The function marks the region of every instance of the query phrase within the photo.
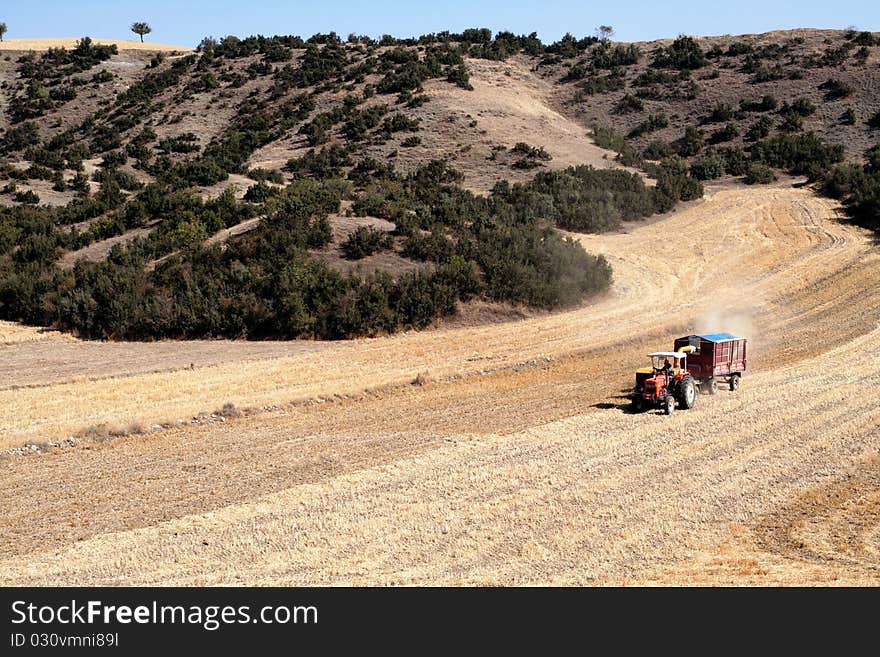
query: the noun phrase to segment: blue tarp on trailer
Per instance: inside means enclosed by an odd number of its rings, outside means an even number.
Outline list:
[[[736,336],[729,333],[716,333],[712,334],[702,334],[697,336],[701,338],[713,342],[720,342],[730,340],[735,340],[740,339],[739,336]]]

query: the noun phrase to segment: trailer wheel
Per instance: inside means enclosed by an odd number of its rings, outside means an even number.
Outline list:
[[[731,376],[729,383],[730,391],[734,392],[738,389],[740,376],[739,374],[735,374]]]
[[[672,415],[675,409],[675,398],[671,395],[667,395],[664,404],[664,411],[666,415]]]
[[[686,375],[681,381],[679,389],[679,403],[682,408],[686,409],[690,409],[694,406],[696,398],[696,389],[694,380],[692,376]]]
[[[704,383],[705,388],[708,394],[713,395],[717,393],[717,383],[716,379],[712,378],[711,379],[707,379]]]

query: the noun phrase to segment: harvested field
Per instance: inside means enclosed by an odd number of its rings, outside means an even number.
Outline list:
[[[231,403],[241,408],[279,404],[280,409],[219,423],[175,428],[36,456],[6,457],[0,499],[0,582],[7,584],[758,584],[880,584],[880,521],[877,514],[877,456],[880,451],[880,400],[866,392],[880,386],[880,257],[866,232],[836,222],[837,206],[788,181],[764,188],[721,187],[665,218],[615,234],[579,237],[589,251],[606,253],[615,268],[615,286],[607,297],[573,311],[493,325],[464,326],[333,344],[215,343],[99,344],[58,336],[3,346],[7,387],[0,391],[2,446],[63,437],[88,425],[186,417]],[[738,392],[699,397],[696,408],[667,417],[625,412],[623,392],[646,351],[669,346],[672,338],[693,329],[742,330],[752,339],[750,368]],[[42,368],[26,366],[56,348],[53,364]],[[21,501],[41,499],[39,514]],[[297,399],[324,402],[286,406]]]

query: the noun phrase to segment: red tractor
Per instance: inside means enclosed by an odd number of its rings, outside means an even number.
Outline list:
[[[686,357],[693,347],[684,347],[678,352],[656,352],[648,355],[652,360],[652,366],[638,369],[636,373],[636,383],[632,396],[632,406],[638,412],[649,408],[661,407],[667,415],[673,414],[677,401],[680,408],[691,409],[696,399],[696,382],[687,367]]]
[[[712,333],[714,334],[691,335],[676,339],[673,352],[658,352],[649,354],[653,366],[637,369],[635,386],[632,396],[632,405],[637,411],[660,406],[668,415],[673,413],[677,402],[680,408],[689,409],[693,407],[698,389],[709,394],[716,394],[719,379],[727,382],[731,391],[736,391],[747,366],[747,340],[728,333]]]

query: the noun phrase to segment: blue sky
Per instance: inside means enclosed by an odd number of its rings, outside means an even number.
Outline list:
[[[591,35],[598,24],[611,24],[616,30],[616,39],[625,41],[672,37],[680,33],[696,35],[742,34],[797,27],[844,28],[851,26],[880,32],[880,2],[845,0],[814,2],[775,2],[767,0],[737,0],[720,5],[713,2],[648,1],[589,2],[585,0],[545,0],[541,2],[520,2],[516,0],[463,0],[423,3],[394,0],[326,0],[322,2],[201,0],[189,1],[154,0],[150,2],[123,0],[4,0],[0,5],[0,20],[9,26],[8,38],[67,37],[138,38],[127,29],[134,20],[146,20],[154,29],[146,39],[165,44],[196,45],[203,36],[297,34],[308,37],[313,33],[335,31],[344,37],[351,32],[376,36],[387,33],[400,37],[444,30],[457,31],[471,26],[524,33],[536,31],[544,42],[555,40],[568,31],[578,36]]]

